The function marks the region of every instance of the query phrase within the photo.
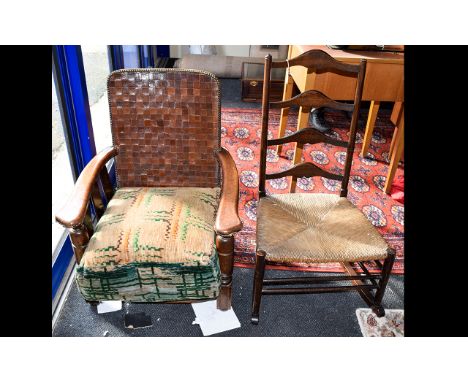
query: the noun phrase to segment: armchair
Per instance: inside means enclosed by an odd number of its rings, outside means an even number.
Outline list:
[[[83,170],[67,203],[56,215],[56,220],[68,229],[78,267],[76,281],[81,294],[89,303],[104,300],[122,300],[140,302],[189,302],[196,300],[217,298],[217,307],[222,310],[230,309],[233,263],[234,233],[243,228],[237,212],[238,198],[238,176],[235,164],[229,153],[220,146],[220,108],[219,81],[211,73],[195,70],[171,69],[124,69],[113,72],[108,79],[108,89],[113,145],[97,154]],[[114,157],[118,189],[113,192],[105,164]],[[90,200],[95,208],[99,222],[94,228],[89,217]],[[108,203],[106,209],[97,185],[100,180]]]

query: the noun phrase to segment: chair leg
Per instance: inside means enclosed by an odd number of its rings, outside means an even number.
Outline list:
[[[99,301],[84,300],[91,306],[97,306],[99,303]]]
[[[220,294],[217,300],[217,308],[223,311],[231,309],[232,291],[232,280],[234,256],[233,257],[234,247],[234,239],[233,235],[226,236],[218,235],[216,237],[216,246],[219,258],[221,273],[221,282],[222,280]]]
[[[252,309],[251,322],[254,324],[258,324],[259,320],[259,313],[261,301],[263,284],[264,273],[265,267],[265,260],[266,252],[259,250],[256,254],[256,264],[255,269],[253,290]]]
[[[395,249],[389,248],[387,252],[387,257],[384,262],[382,270],[382,279],[380,280],[379,287],[375,294],[374,301],[374,305],[372,306],[372,310],[378,317],[382,317],[386,314],[381,304],[386,288],[393,266],[396,254]]]

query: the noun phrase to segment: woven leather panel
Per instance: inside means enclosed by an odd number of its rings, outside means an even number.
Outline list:
[[[363,213],[352,204],[347,198],[332,194],[313,193],[309,194],[275,194],[260,199],[257,214],[257,249],[266,251],[267,260],[278,262],[346,262],[365,261],[386,258],[388,246],[376,229]]]
[[[112,73],[108,80],[108,91],[113,141],[119,149],[119,154],[115,159],[118,187],[146,187],[169,186],[214,187],[219,185],[218,178],[219,171],[214,152],[220,146],[220,115],[219,84],[217,78],[207,72],[172,69],[124,69]]]

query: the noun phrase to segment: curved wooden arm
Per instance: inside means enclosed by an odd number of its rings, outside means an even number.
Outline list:
[[[83,223],[92,187],[103,166],[105,165],[107,161],[118,154],[118,149],[115,147],[107,147],[95,156],[85,167],[76,181],[72,194],[66,203],[55,216],[56,221],[68,228],[75,227]]]
[[[215,222],[215,230],[217,234],[224,235],[229,235],[242,229],[242,223],[238,215],[239,181],[237,169],[234,161],[228,151],[221,147],[216,153],[218,161],[220,162],[222,168],[223,178],[220,201]]]

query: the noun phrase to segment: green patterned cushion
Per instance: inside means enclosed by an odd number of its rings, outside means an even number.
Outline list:
[[[156,302],[214,298],[218,296],[220,284],[220,276],[219,265],[214,242],[214,224],[219,195],[219,188],[165,188],[134,187],[118,189],[100,220],[84,254],[77,271],[77,284],[83,296],[88,300],[123,300],[139,302]]]

